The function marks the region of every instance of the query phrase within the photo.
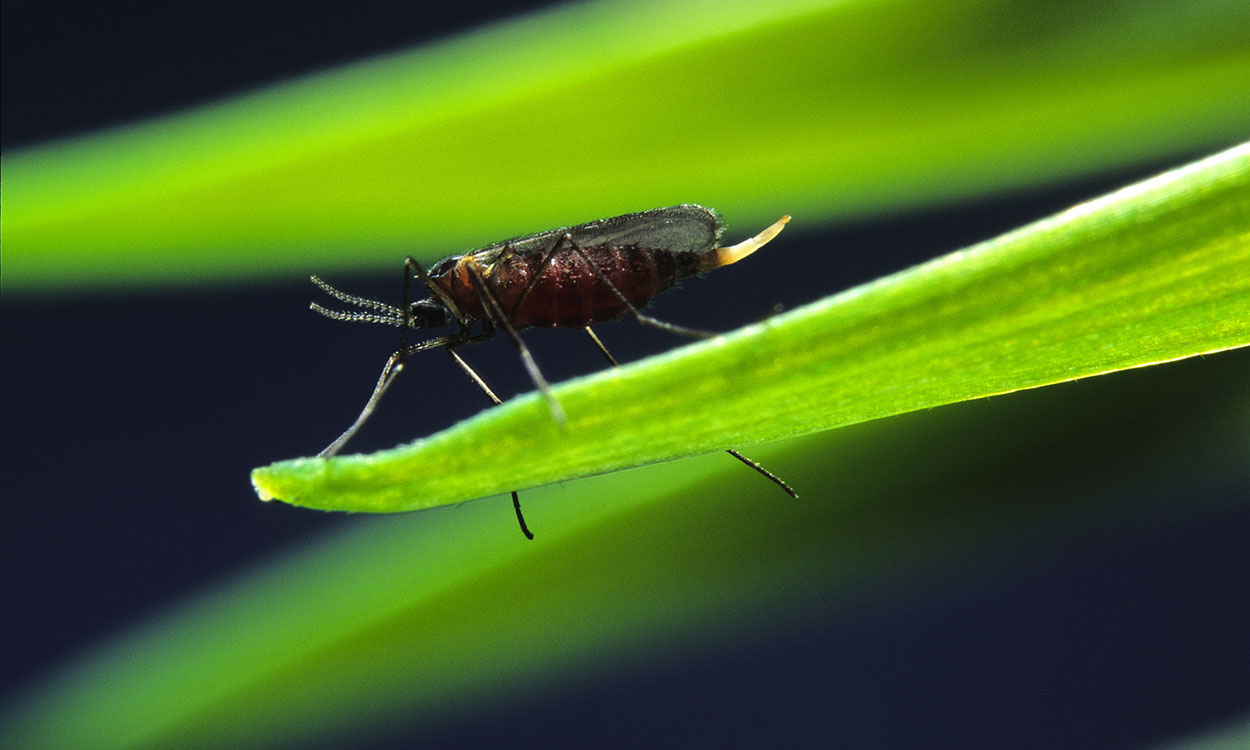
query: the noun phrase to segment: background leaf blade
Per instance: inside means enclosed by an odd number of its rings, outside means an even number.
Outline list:
[[[716,206],[741,228],[789,212],[817,222],[960,199],[1014,185],[1030,185],[1161,154],[1181,153],[1243,138],[1250,54],[1233,29],[1250,23],[1245,4],[1211,0],[1183,8],[1127,3],[1066,20],[977,0],[933,6],[917,2],[738,2],[731,7],[692,0],[685,3],[600,3],[566,6],[418,50],[375,59],[156,121],[5,155],[5,287],[9,292],[179,284],[290,274],[291,267],[378,269],[410,252],[427,260],[513,235],[656,206],[694,201]]]

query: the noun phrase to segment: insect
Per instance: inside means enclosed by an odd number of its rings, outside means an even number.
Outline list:
[[[402,307],[347,294],[312,276],[311,281],[333,298],[360,309],[349,311],[333,310],[311,302],[310,309],[333,320],[391,325],[401,329],[401,347],[389,357],[363,410],[347,430],[317,455],[334,456],[362,427],[405,365],[409,355],[441,347],[496,406],[502,402],[457,352],[457,347],[490,339],[501,328],[514,344],[531,379],[546,400],[556,423],[565,424],[565,414],[518,332],[526,328],[582,328],[613,367],[618,363],[589,326],[629,315],[642,324],[691,338],[708,338],[714,334],[660,321],[639,311],[656,295],[673,287],[682,278],[731,264],[758,250],[782,230],[790,217],[786,215],[753,237],[730,247],[718,246],[724,225],[715,211],[698,205],[686,204],[618,216],[516,238],[443,259],[426,270],[410,255],[404,263]],[[726,451],[792,496],[798,496],[785,482],[736,450]],[[452,328],[452,332],[410,344],[409,335],[417,328]],[[521,531],[532,540],[514,490],[512,500]],[[429,296],[413,301],[411,291],[414,273]]]

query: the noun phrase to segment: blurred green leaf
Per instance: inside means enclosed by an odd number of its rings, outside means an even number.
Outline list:
[[[719,208],[741,228],[790,212],[808,223],[955,199],[1239,141],[1250,128],[1250,51],[1242,30],[1250,26],[1250,5],[1238,0],[1063,5],[1062,9],[985,0],[856,2],[806,0],[666,1],[570,4],[416,50],[373,59],[169,117],[3,156],[5,293],[160,284],[204,284],[225,278],[390,267],[409,252],[428,259],[525,232],[664,205],[695,201]]]
[[[1156,750],[1240,750],[1250,745],[1250,716],[1245,716],[1234,722],[1214,728],[1209,728],[1203,732],[1185,737],[1179,740],[1167,742],[1157,746]]]

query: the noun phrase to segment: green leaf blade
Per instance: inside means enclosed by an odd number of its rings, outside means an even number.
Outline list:
[[[570,419],[566,430],[558,429],[537,394],[523,396],[422,441],[366,456],[299,459],[256,469],[252,480],[261,496],[322,509],[376,512],[408,511],[737,446],[773,441],[906,412],[1248,345],[1250,337],[1250,145],[1244,145],[1129,187],[990,241],[712,340],[558,386],[554,391]],[[768,404],[768,419],[758,419],[758,404]]]

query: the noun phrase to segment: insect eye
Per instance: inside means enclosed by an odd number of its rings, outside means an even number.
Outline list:
[[[433,327],[444,326],[448,325],[448,311],[441,305],[431,300],[424,300],[412,303],[411,314],[414,320],[423,325]]]

